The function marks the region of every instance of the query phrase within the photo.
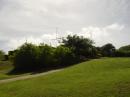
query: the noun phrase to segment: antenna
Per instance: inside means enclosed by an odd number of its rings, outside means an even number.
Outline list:
[[[91,31],[90,33],[90,37],[92,40],[93,36],[93,33]]]
[[[91,40],[93,37],[93,33],[91,32],[89,32]]]
[[[58,38],[58,27],[56,27],[56,41]]]
[[[28,43],[28,41],[26,37],[25,39],[25,43]]]
[[[60,28],[56,27],[56,38],[54,39],[50,39],[53,40],[56,42],[56,46],[58,46],[58,43],[61,43],[61,40],[64,38],[62,37],[63,38],[59,37],[58,33],[59,31],[58,32],[59,29]]]
[[[50,39],[53,40],[57,43],[55,43],[57,47],[58,43],[57,45],[58,39],[58,29],[60,28],[56,27],[55,38],[56,39]]]

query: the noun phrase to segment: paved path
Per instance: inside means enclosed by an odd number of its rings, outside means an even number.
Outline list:
[[[15,81],[19,80],[23,80],[31,78],[33,78],[46,75],[49,74],[56,72],[58,72],[64,69],[59,69],[57,70],[53,70],[46,72],[32,75],[28,75],[19,77],[13,78],[8,79],[0,80],[0,85],[2,83],[6,83]]]

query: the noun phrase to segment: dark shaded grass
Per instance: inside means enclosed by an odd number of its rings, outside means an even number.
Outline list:
[[[53,65],[49,67],[41,67],[43,66],[36,68],[26,69],[22,69],[14,68],[6,74],[9,75],[17,75],[29,73],[34,74],[42,73],[53,70],[66,68],[76,65],[80,63],[81,63],[81,61],[75,62],[77,63],[73,62],[73,64],[64,65],[60,64],[62,65]],[[86,60],[82,60],[82,62],[93,60],[91,59],[84,59]]]

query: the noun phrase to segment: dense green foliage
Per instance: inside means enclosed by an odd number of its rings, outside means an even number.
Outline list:
[[[15,72],[15,74],[10,72],[13,70],[14,66],[13,67],[12,62],[8,61],[0,61],[0,80],[4,80],[14,78],[23,76],[32,74],[32,72],[24,73],[19,73],[18,71],[17,75]],[[1,94],[0,96],[1,97]]]
[[[13,59],[14,63],[15,69],[24,70],[30,70],[46,68],[46,69],[58,67],[70,65],[74,63],[74,55],[70,49],[66,47],[62,46],[58,46],[57,48],[51,47],[52,46],[42,44],[38,46],[35,45],[30,43],[26,43],[24,44],[18,49],[17,50],[14,55],[15,55]]]
[[[17,49],[13,51],[10,51],[8,56],[10,60],[12,60],[14,63],[15,69],[24,70],[44,69],[50,69],[62,67],[70,65],[84,61],[89,59],[101,57],[123,57],[130,56],[130,52],[129,54],[127,50],[128,50],[129,46],[123,47],[118,50],[113,46],[113,44],[108,43],[101,47],[95,47],[93,41],[87,38],[85,38],[81,36],[74,35],[72,36],[68,35],[66,38],[62,39],[61,45],[60,45],[57,47],[53,47],[46,44],[35,45],[30,43],[26,43]]]
[[[4,60],[5,58],[5,54],[1,49],[0,51],[0,61]]]
[[[8,56],[7,57],[9,61],[13,62],[14,60],[14,58],[18,50],[13,50],[15,51],[10,51],[8,52]]]
[[[0,61],[0,80],[3,79],[5,79],[13,77],[13,76],[8,75],[7,73],[11,70],[13,69],[12,63],[8,61]]]
[[[10,51],[9,54],[9,58],[13,59],[14,65],[16,70],[17,69],[22,70],[26,70],[43,69],[57,68],[66,66],[83,61],[89,58],[93,58],[97,57],[97,51],[96,47],[93,46],[93,41],[87,38],[85,38],[74,35],[75,36],[69,36],[65,39],[63,39],[62,43],[63,44],[57,47],[53,47],[45,44],[41,44],[37,46],[33,44],[29,43],[26,43],[21,46],[21,47],[14,51]]]
[[[115,56],[118,57],[130,57],[130,52],[117,50],[115,53]]]
[[[20,69],[33,69],[37,67],[36,64],[37,66],[36,58],[37,60],[37,47],[35,45],[31,44],[28,44],[26,43],[20,47],[17,51],[15,55],[14,62],[14,64],[15,68]]]
[[[90,38],[85,38],[82,36],[72,35],[74,36],[69,35],[65,38],[63,38],[61,44],[57,47],[53,47],[43,43],[37,46],[37,45],[30,43],[26,43],[17,49],[13,51],[9,51],[7,56],[3,51],[0,51],[0,60],[4,60],[2,61],[9,59],[13,64],[17,70],[27,70],[46,69],[57,68],[66,66],[85,61],[89,59],[102,57],[129,57],[130,55],[130,46],[124,46],[117,50],[116,49],[112,44],[108,43],[101,47],[95,47],[94,44],[93,40],[89,39]]]
[[[120,57],[130,57],[130,45],[125,46],[121,47],[116,51],[115,56]]]
[[[75,36],[77,35],[71,36],[70,35],[65,39],[63,39],[63,44],[67,47],[71,48],[73,52],[76,56],[80,58],[81,57],[82,59],[82,57],[86,58],[90,58],[96,56],[96,52],[93,52],[97,50],[94,49],[93,43],[95,43],[91,40],[87,38],[82,37],[84,36],[79,37],[81,36]]]
[[[120,46],[119,51],[126,52],[130,52],[130,45],[128,45],[126,46],[121,47]]]
[[[41,45],[37,47],[38,49],[37,48],[38,52],[38,59],[36,61],[38,62],[38,66],[39,64],[41,68],[44,67],[44,68],[53,66],[54,58],[54,50],[56,50],[52,47],[48,45],[41,44]]]
[[[70,65],[77,62],[75,59],[76,59],[76,57],[74,53],[72,52],[70,48],[62,46],[58,46],[55,50],[54,56],[55,60],[55,65],[59,65],[59,67],[62,63],[63,66],[68,65]]]
[[[101,59],[98,59],[85,62],[79,64],[65,69],[62,71],[56,73],[50,74],[36,78],[34,78],[26,80],[18,81],[2,84],[0,84],[0,96],[3,97],[130,97],[130,58],[105,58]]]
[[[115,55],[116,48],[112,45],[113,44],[108,43],[109,44],[105,44],[105,45],[101,47],[101,51],[103,56],[108,57],[106,56],[111,57]]]

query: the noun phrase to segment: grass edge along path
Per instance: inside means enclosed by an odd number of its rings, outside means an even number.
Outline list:
[[[6,79],[0,80],[0,84],[3,83],[14,82],[12,81],[23,80],[33,78],[42,76],[53,73],[58,72],[64,69],[56,69],[58,70],[53,70],[46,72],[37,74],[29,75],[21,76],[19,77]]]

